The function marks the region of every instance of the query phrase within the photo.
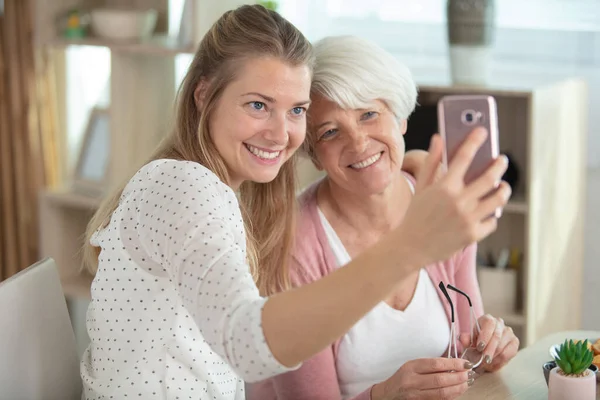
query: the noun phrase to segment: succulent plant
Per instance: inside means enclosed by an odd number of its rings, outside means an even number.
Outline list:
[[[576,343],[572,340],[566,340],[557,350],[555,360],[565,376],[581,376],[588,369],[592,362],[593,358],[593,352],[588,347],[588,341],[579,341]]]
[[[275,11],[277,11],[278,7],[278,1],[276,0],[258,0],[257,3],[268,9]]]

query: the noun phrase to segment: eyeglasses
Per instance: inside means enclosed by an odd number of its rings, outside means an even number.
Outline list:
[[[438,286],[449,303],[451,311],[451,322],[449,344],[447,358],[458,358],[458,339],[455,324],[455,308],[447,289],[451,290],[465,297],[469,303],[470,313],[470,334],[471,338],[469,347],[465,348],[460,357],[472,363],[473,365],[472,369],[479,367],[483,361],[484,354],[478,351],[475,341],[474,326],[478,336],[481,331],[481,329],[474,311],[470,297],[466,293],[450,284],[446,285],[441,281]],[[454,357],[452,354],[454,349]]]

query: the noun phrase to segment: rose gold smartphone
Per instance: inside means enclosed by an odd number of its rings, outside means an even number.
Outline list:
[[[484,126],[490,134],[475,156],[465,176],[465,182],[469,183],[481,175],[499,155],[498,122],[496,101],[492,96],[484,95],[451,95],[442,97],[438,103],[438,124],[440,134],[444,142],[443,163],[446,170],[450,161],[468,134],[477,126]],[[497,218],[502,214],[499,208],[495,214]]]

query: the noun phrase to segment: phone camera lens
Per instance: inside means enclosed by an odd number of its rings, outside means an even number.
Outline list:
[[[461,115],[462,122],[467,125],[472,125],[478,122],[482,117],[481,113],[471,109],[467,109],[469,110],[464,110]]]

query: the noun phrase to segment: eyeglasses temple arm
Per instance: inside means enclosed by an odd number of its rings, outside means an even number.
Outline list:
[[[453,325],[455,321],[454,308],[453,303],[449,295],[443,282],[440,282],[438,286],[439,286],[440,290],[441,290],[448,301],[450,305],[451,309],[451,321]]]
[[[448,284],[447,287],[449,289],[459,293],[464,296],[465,296],[468,301],[470,307],[472,307],[472,303],[470,298],[466,293],[450,284]]]

